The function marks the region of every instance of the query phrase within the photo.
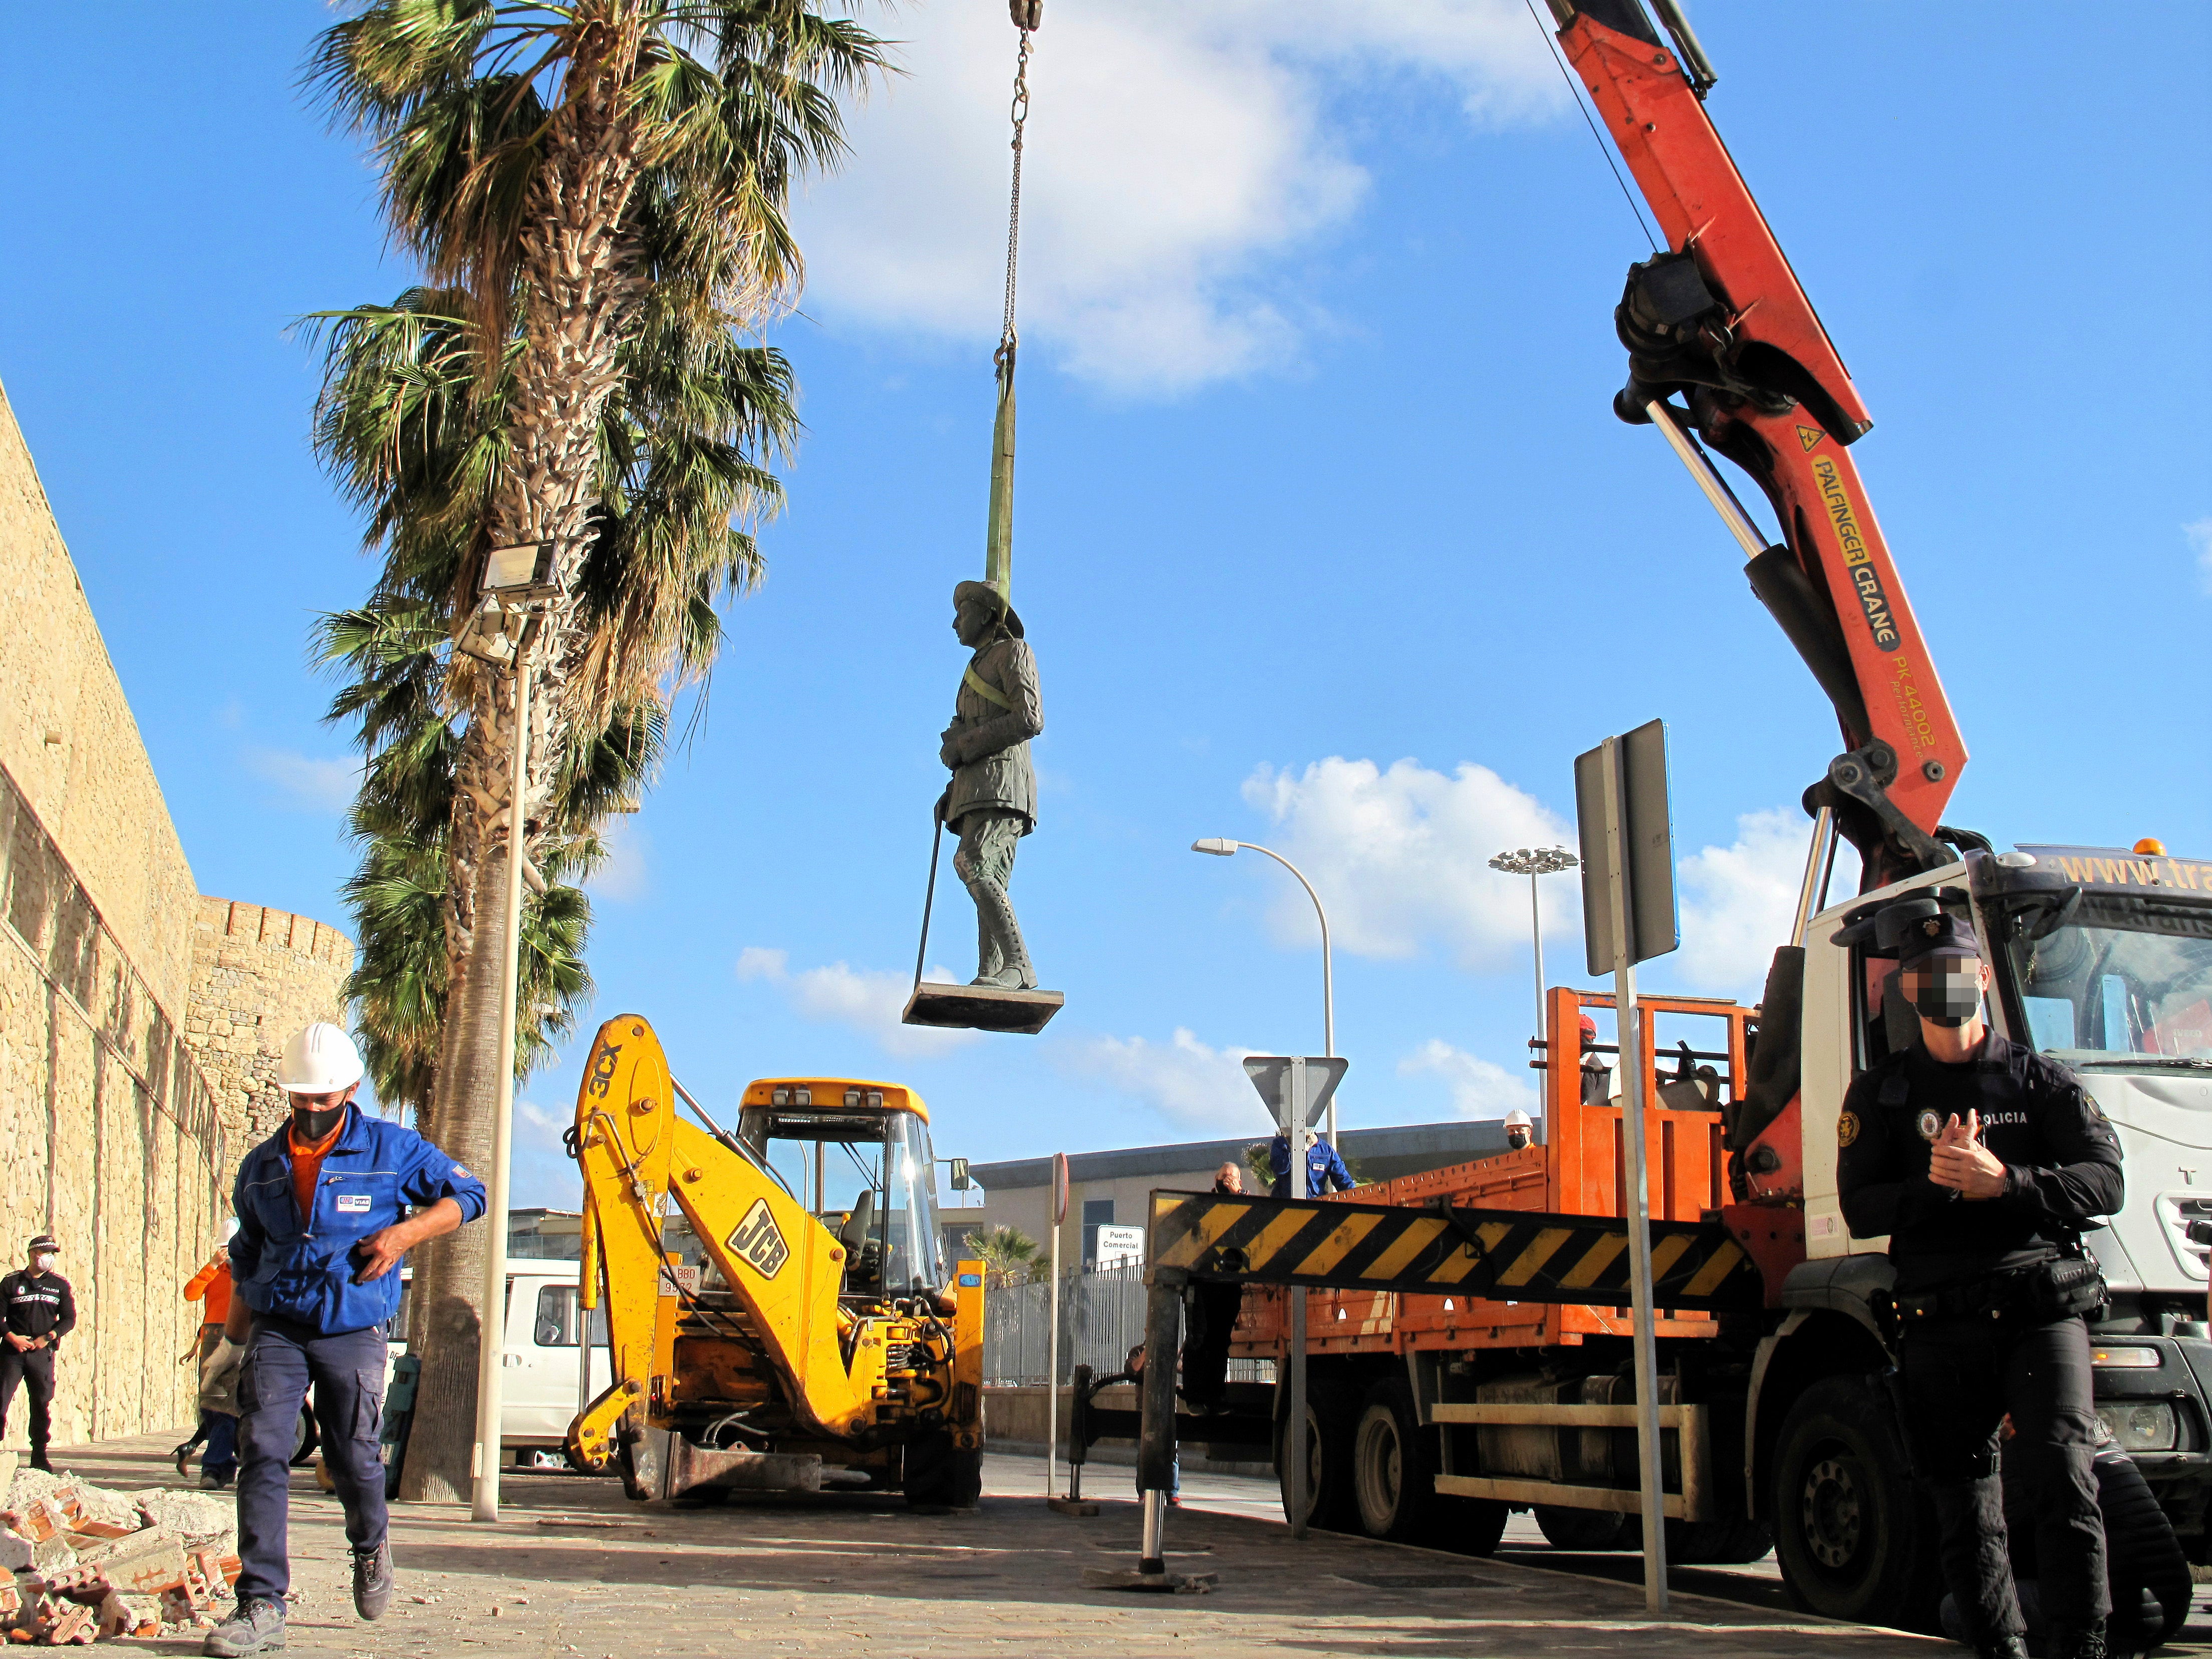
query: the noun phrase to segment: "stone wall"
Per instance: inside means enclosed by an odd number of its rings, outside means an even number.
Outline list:
[[[173,1428],[193,1422],[196,1375],[178,1358],[191,1344],[199,1310],[181,1299],[181,1285],[220,1241],[234,1163],[247,1147],[274,1052],[264,1027],[332,1014],[352,947],[330,930],[279,912],[201,899],[139,732],[3,391],[0,391],[0,598],[9,623],[0,633],[0,1260],[14,1267],[29,1235],[52,1231],[79,1305],[79,1329],[62,1347],[54,1432],[58,1444]],[[221,1073],[215,1088],[185,1021],[204,1010],[207,1057]],[[203,936],[210,970],[196,976]],[[9,1443],[23,1443],[20,1406]]]
[[[142,738],[5,395],[0,388],[0,611],[9,621],[0,631],[0,762],[91,897],[106,924],[163,1009],[184,1011],[198,890]]]
[[[274,1078],[283,1044],[292,1033],[316,1019],[343,1024],[341,986],[354,965],[355,945],[329,926],[281,910],[203,896],[193,936],[186,1033],[213,1089],[236,1158],[281,1125],[289,1106]]]
[[[79,1326],[61,1350],[54,1431],[60,1445],[185,1425],[194,1420],[195,1373],[178,1362],[198,1326],[198,1310],[180,1297],[181,1285],[220,1240],[232,1159],[214,1098],[177,1026],[13,777],[0,768],[0,1243],[12,1268],[27,1237],[48,1230],[62,1242],[61,1270],[76,1291]],[[9,1443],[22,1443],[19,1404]]]

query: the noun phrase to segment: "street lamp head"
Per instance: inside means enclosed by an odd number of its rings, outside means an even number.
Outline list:
[[[1193,842],[1191,851],[1223,857],[1233,856],[1240,844],[1233,839],[1223,838],[1204,838]]]
[[[1553,873],[1577,867],[1579,860],[1577,856],[1559,847],[1535,849],[1522,848],[1502,852],[1487,860],[1490,867],[1508,874],[1534,876]]]

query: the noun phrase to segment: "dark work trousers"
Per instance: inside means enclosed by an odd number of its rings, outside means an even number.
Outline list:
[[[0,1433],[3,1433],[20,1382],[27,1395],[28,1443],[33,1457],[43,1457],[49,1443],[51,1423],[50,1407],[54,1391],[54,1351],[49,1347],[21,1352],[9,1344],[0,1341]]]
[[[356,1550],[371,1550],[386,1539],[387,1516],[380,1444],[387,1350],[383,1325],[329,1336],[284,1320],[255,1315],[239,1378],[237,1511],[241,1572],[235,1586],[240,1601],[263,1598],[281,1602],[289,1587],[287,1535],[289,1468],[303,1398],[312,1382],[323,1456],[344,1510],[348,1540]]]
[[[1942,1574],[1978,1642],[2026,1631],[2012,1578],[1996,1451],[2000,1420],[2009,1413],[2015,1434],[2008,1455],[2017,1478],[2027,1481],[2037,1520],[2035,1545],[2044,1617],[2078,1626],[2105,1617],[2110,1610],[2105,1540],[2094,1468],[2096,1428],[2087,1329],[2078,1316],[2043,1323],[1966,1316],[1910,1326],[1904,1334],[1900,1364],[1915,1470],[1938,1510]]]

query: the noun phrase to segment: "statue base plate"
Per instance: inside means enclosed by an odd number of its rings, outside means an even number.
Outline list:
[[[916,986],[903,1010],[902,1022],[908,1025],[1032,1035],[1040,1032],[1065,1003],[1063,993],[1042,989],[1023,990],[925,981]]]

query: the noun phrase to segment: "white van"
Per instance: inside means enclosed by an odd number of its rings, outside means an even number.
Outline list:
[[[568,1425],[579,1411],[612,1382],[604,1307],[591,1313],[589,1343],[580,1341],[583,1330],[578,1290],[579,1264],[573,1261],[509,1257],[502,1359],[501,1444],[518,1468],[568,1468],[562,1449]],[[404,1296],[400,1314],[392,1327],[387,1353],[392,1362],[404,1353],[410,1297]],[[411,1271],[405,1277],[411,1293]]]

